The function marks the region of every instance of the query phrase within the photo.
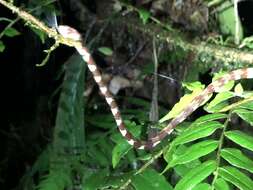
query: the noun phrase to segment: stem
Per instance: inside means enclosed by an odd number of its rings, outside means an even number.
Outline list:
[[[141,173],[149,166],[158,158],[163,154],[164,150],[167,150],[168,148],[168,146],[166,146],[166,147],[162,149],[153,156],[151,157],[149,161],[148,161],[139,169],[133,174],[136,175],[137,175]],[[131,182],[131,179],[128,179],[125,184],[123,184],[121,188],[118,190],[122,190],[126,189]]]
[[[4,29],[0,34],[0,40],[2,38],[8,28],[10,28],[20,19],[18,16],[17,18],[11,21]]]
[[[152,157],[149,161],[144,164],[140,169],[136,171],[134,175],[136,175],[142,172],[150,165],[158,158],[164,153],[162,152],[168,148],[166,145],[166,147],[158,152],[153,156]]]
[[[217,160],[216,158],[217,165],[216,170],[214,172],[214,177],[212,182],[212,186],[211,190],[214,190],[214,185],[218,177],[218,171],[221,159],[220,152],[221,154],[221,150],[224,142],[224,135],[226,130],[228,126],[228,124],[230,120],[232,113],[232,111],[230,111],[226,120],[224,124],[224,125],[219,141],[219,145],[217,153]]]

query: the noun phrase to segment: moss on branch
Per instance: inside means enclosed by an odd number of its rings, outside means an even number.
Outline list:
[[[211,44],[204,41],[196,40],[190,40],[186,38],[184,34],[183,34],[178,31],[166,31],[162,30],[158,31],[156,25],[152,24],[143,25],[138,19],[129,21],[129,17],[125,23],[131,32],[138,34],[142,33],[151,40],[154,36],[162,43],[164,42],[169,44],[169,45],[177,48],[181,48],[185,51],[194,52],[195,58],[200,64],[204,64],[206,68],[215,67],[230,69],[241,67],[249,67],[253,65],[253,53],[248,51],[234,48],[227,47],[220,45]]]
[[[57,43],[66,45],[72,47],[77,47],[82,45],[81,42],[73,40],[69,38],[65,38],[61,35],[53,28],[51,28],[47,26],[41,21],[39,20],[29,13],[23,10],[22,10],[15,6],[13,4],[3,0],[0,0],[0,4],[1,4],[12,11],[13,13],[17,14],[20,18],[24,20],[28,26],[35,28],[44,32],[51,38],[53,38],[55,39]]]

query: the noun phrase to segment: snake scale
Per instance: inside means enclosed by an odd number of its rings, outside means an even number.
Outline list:
[[[81,45],[82,46],[75,46],[76,49],[81,56],[83,60],[87,63],[89,69],[92,74],[94,79],[98,85],[101,92],[105,96],[106,101],[110,108],[119,130],[122,135],[127,141],[131,145],[138,149],[152,149],[162,141],[167,135],[171,134],[174,129],[177,125],[183,121],[193,112],[206,101],[210,94],[217,91],[227,83],[232,80],[246,79],[253,78],[253,68],[245,68],[232,71],[224,75],[220,78],[210,84],[183,109],[175,118],[170,121],[168,125],[159,132],[156,136],[151,138],[146,141],[142,141],[134,138],[133,136],[126,128],[120,113],[120,111],[114,98],[109,91],[107,86],[102,79],[101,73],[94,60],[88,50],[85,46]],[[76,41],[81,41],[81,35],[76,29],[63,25],[58,26],[58,31],[64,38],[69,38]]]

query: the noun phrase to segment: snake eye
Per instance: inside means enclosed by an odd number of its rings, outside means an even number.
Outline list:
[[[77,41],[81,41],[81,37],[82,38],[80,33],[76,30],[75,29],[65,25],[59,25],[59,27],[57,29],[58,31],[63,37],[72,39],[73,40]]]

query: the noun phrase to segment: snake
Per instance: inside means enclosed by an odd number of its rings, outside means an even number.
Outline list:
[[[87,64],[89,70],[92,74],[95,81],[98,85],[101,92],[110,108],[111,112],[113,116],[120,133],[125,138],[128,143],[137,149],[142,149],[149,150],[155,147],[167,136],[171,134],[178,124],[182,123],[186,118],[190,115],[205,102],[207,101],[212,93],[217,92],[226,84],[230,81],[234,81],[242,79],[253,79],[253,68],[243,68],[231,71],[211,83],[202,91],[197,96],[192,99],[190,103],[185,106],[179,114],[175,117],[155,136],[150,138],[145,141],[137,139],[128,131],[121,116],[119,108],[113,96],[110,92],[105,82],[103,81],[101,72],[98,67],[93,58],[87,47],[83,45],[74,46],[76,50]],[[59,25],[57,31],[65,38],[69,38],[76,41],[82,41],[82,37],[80,33],[76,29],[66,25]]]

